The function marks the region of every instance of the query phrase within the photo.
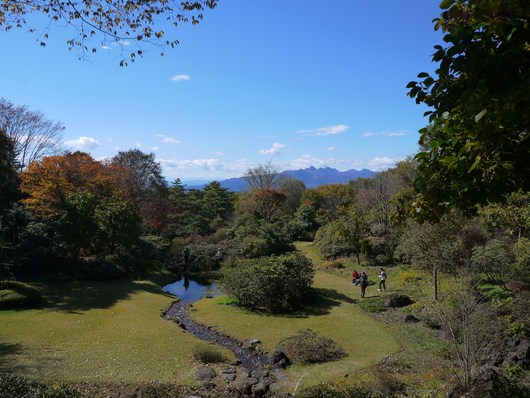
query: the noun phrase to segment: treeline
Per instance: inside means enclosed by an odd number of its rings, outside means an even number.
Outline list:
[[[422,306],[417,314],[433,327],[445,329],[452,340],[460,384],[469,389],[483,372],[486,348],[495,342],[506,348],[512,341],[528,341],[530,326],[527,307],[530,272],[530,193],[518,188],[494,201],[478,201],[472,206],[447,205],[442,214],[427,213],[417,207],[426,199],[426,175],[417,159],[410,158],[370,179],[358,179],[345,184],[333,184],[307,189],[301,181],[284,177],[272,162],[249,168],[244,176],[249,189],[236,193],[230,192],[214,180],[201,190],[189,189],[178,179],[168,184],[155,157],[137,149],[119,152],[112,158],[100,161],[83,152],[61,152],[59,147],[51,147],[25,165],[20,158],[22,144],[5,130],[0,130],[0,193],[2,276],[22,278],[39,273],[59,273],[82,279],[105,279],[138,276],[156,269],[181,265],[192,271],[208,271],[223,266],[225,290],[242,306],[252,310],[270,312],[290,312],[307,304],[314,271],[306,258],[294,252],[294,241],[311,241],[328,260],[351,258],[358,265],[384,267],[405,263],[432,273],[433,299],[445,298],[436,307]],[[450,276],[461,281],[462,291],[440,293],[438,280]],[[528,362],[507,362],[512,377],[528,369]],[[506,376],[500,369],[495,376]]]

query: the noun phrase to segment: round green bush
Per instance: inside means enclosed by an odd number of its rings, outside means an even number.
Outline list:
[[[16,281],[4,281],[0,283],[0,310],[29,308],[40,303],[42,299],[42,295],[38,289],[30,285]]]
[[[309,297],[310,289],[313,281],[314,271],[310,260],[298,251],[284,255],[241,260],[235,261],[231,268],[227,269],[220,284],[223,292],[235,299],[238,305],[251,310],[275,313],[284,313],[292,311],[301,306]]]

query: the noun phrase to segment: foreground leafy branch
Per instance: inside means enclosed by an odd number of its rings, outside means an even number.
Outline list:
[[[80,49],[82,59],[89,53],[96,53],[98,47],[113,44],[121,47],[122,53],[121,66],[127,65],[127,61],[134,62],[135,58],[143,55],[141,44],[148,43],[163,47],[175,47],[180,41],[171,33],[167,33],[163,30],[167,27],[173,30],[182,23],[198,24],[203,18],[203,10],[217,7],[218,0],[181,1],[121,0],[26,0],[22,1],[0,0],[0,26],[6,31],[16,28],[28,27],[30,33],[39,33],[37,40],[41,46],[46,46],[51,26],[64,25],[70,27],[74,34],[67,42],[69,50]],[[44,30],[38,32],[29,17],[34,14],[42,14],[48,18],[48,23]],[[135,42],[138,46],[133,50],[128,50],[128,60],[125,56],[124,43]]]

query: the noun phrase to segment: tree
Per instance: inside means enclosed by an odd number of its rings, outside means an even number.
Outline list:
[[[140,233],[140,218],[136,209],[130,203],[115,196],[111,196],[102,201],[96,208],[94,214],[94,218],[98,226],[98,231],[97,236],[99,245],[106,248],[113,254],[120,245],[128,249],[138,237]]]
[[[484,223],[492,230],[499,230],[511,236],[515,236],[518,240],[530,231],[530,192],[512,192],[506,196],[502,202],[492,203],[479,208],[479,214]]]
[[[514,279],[514,267],[515,257],[511,248],[508,244],[497,239],[493,239],[483,246],[479,246],[474,248],[471,258],[471,263],[477,274],[484,274],[489,281],[495,283],[499,283],[506,289],[506,282]]]
[[[10,204],[16,200],[18,196],[18,191],[19,179],[14,167],[14,148],[12,140],[7,135],[4,131],[0,129],[0,217],[4,210],[8,208]]]
[[[484,301],[480,301],[472,291],[461,289],[452,293],[445,305],[439,303],[434,308],[446,336],[450,343],[450,354],[460,372],[453,373],[460,385],[469,388],[480,373],[484,368],[485,360],[491,349],[491,344],[500,338],[501,323],[491,305]]]
[[[26,106],[18,106],[7,100],[2,98],[0,101],[0,130],[4,130],[13,142],[14,148],[14,155],[16,159],[18,169],[22,170],[33,161],[39,160],[43,157],[56,154],[60,149],[64,127],[61,123],[47,119],[43,113],[36,111],[32,111]],[[2,14],[0,5],[0,27],[2,24]]]
[[[115,44],[121,46],[122,58],[120,65],[128,64],[123,55],[125,48],[121,43],[134,41],[137,45],[137,49],[129,51],[129,59],[132,63],[137,56],[143,56],[142,44],[147,43],[163,47],[175,47],[180,42],[172,35],[166,35],[165,29],[175,29],[182,23],[190,22],[194,25],[203,19],[203,11],[208,8],[212,9],[217,6],[217,0],[182,1],[178,2],[137,1],[121,0],[104,1],[100,0],[93,1],[89,0],[59,2],[54,0],[28,0],[23,2],[11,0],[1,0],[0,5],[0,26],[7,31],[13,28],[27,27],[30,33],[38,33],[37,40],[41,46],[45,46],[49,36],[49,26],[56,24],[71,27],[75,35],[67,41],[68,49],[79,49],[81,53],[80,59],[88,52],[93,53],[97,52],[97,48],[103,45]],[[37,27],[28,24],[26,18],[29,14],[42,14],[49,19],[49,23],[42,31],[38,31]]]
[[[98,227],[94,218],[94,214],[96,206],[96,202],[94,196],[87,192],[79,191],[72,194],[67,197],[63,213],[59,221],[60,232],[62,239],[74,260],[78,259],[81,250],[90,248],[93,243],[96,232]]]
[[[210,233],[214,231],[227,222],[227,221],[232,214],[234,209],[234,193],[229,192],[227,188],[222,187],[218,181],[212,181],[205,186],[202,191],[202,200],[201,213],[209,222]]]
[[[39,216],[47,218],[59,216],[64,209],[68,196],[79,191],[90,192],[97,200],[115,193],[120,193],[120,187],[117,182],[117,176],[113,167],[94,160],[89,154],[78,151],[59,156],[44,157],[41,161],[32,162],[21,175],[21,190],[26,196],[22,201],[28,208]]]
[[[283,205],[282,212],[288,215],[292,215],[296,212],[300,205],[302,196],[306,188],[304,183],[300,180],[289,177],[282,179],[279,187],[279,191],[283,193],[286,197],[285,201]]]
[[[251,198],[254,205],[253,208],[255,213],[262,219],[269,224],[273,220],[274,216],[278,213],[286,199],[286,196],[282,193],[276,190],[272,189],[257,189],[252,192]]]
[[[279,191],[280,185],[283,179],[279,172],[279,168],[271,162],[249,168],[243,177],[247,183],[250,191],[249,195],[244,196],[240,210],[245,207],[267,222],[271,222],[273,218],[280,209],[286,198],[285,194]]]
[[[159,196],[151,199],[142,206],[141,213],[142,218],[146,226],[152,231],[157,234],[159,234],[169,226],[171,222],[170,216],[175,212],[175,208],[169,199]]]
[[[361,239],[367,234],[368,230],[367,214],[366,209],[358,203],[353,203],[341,212],[341,216],[336,220],[337,224],[337,232],[339,237],[353,247],[355,252],[358,264],[360,264]]]
[[[439,281],[439,272],[444,271],[449,272],[454,271],[460,266],[462,258],[462,248],[460,243],[456,238],[461,222],[460,218],[454,214],[445,216],[437,223],[424,222],[420,223],[411,219],[407,224],[402,236],[401,241],[397,248],[397,254],[405,261],[409,262],[414,266],[432,271],[433,281],[433,296],[436,301],[438,299]]]
[[[120,175],[120,180],[127,199],[140,211],[142,207],[149,199],[155,195],[158,190],[166,188],[166,183],[163,177],[160,164],[156,161],[153,153],[148,154],[144,153],[138,149],[121,151],[111,159],[111,164],[115,165]]]
[[[258,165],[258,166],[249,168],[244,175],[243,178],[247,183],[250,190],[267,189],[277,190],[279,188],[282,178],[279,172],[279,167],[271,162],[266,162],[268,163]]]
[[[420,82],[411,82],[407,85],[411,97],[431,108],[428,112],[430,126],[420,130],[420,144],[424,147],[415,157],[419,164],[420,178],[423,189],[415,204],[415,212],[428,218],[438,218],[453,206],[465,209],[480,203],[499,200],[505,194],[519,189],[530,191],[530,130],[530,92],[527,85],[530,80],[530,52],[528,48],[530,29],[530,1],[496,1],[444,0],[440,6],[445,10],[434,26],[445,33],[444,40],[449,45],[445,48],[437,44],[432,60],[439,63],[435,78],[424,72],[418,75]]]

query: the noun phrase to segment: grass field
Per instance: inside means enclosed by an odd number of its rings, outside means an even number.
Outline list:
[[[78,283],[74,284],[61,282],[39,284],[47,300],[43,308],[20,311],[0,311],[0,370],[9,371],[43,380],[59,382],[122,382],[126,383],[155,381],[188,384],[194,383],[194,370],[189,361],[193,347],[205,343],[184,332],[174,323],[161,319],[161,313],[175,298],[163,293],[157,284],[151,281],[118,282]]]
[[[189,385],[195,383],[194,375],[197,364],[191,357],[196,347],[208,344],[183,331],[173,322],[163,320],[160,315],[175,298],[164,293],[159,286],[170,282],[171,274],[162,274],[143,281],[76,283],[40,281],[32,283],[40,288],[47,301],[41,308],[21,311],[0,311],[0,371],[13,371],[18,374],[55,382],[102,382],[131,383],[157,381]],[[345,376],[370,367],[382,359],[399,352],[403,361],[415,361],[422,350],[427,347],[419,345],[420,340],[426,344],[430,341],[419,327],[403,329],[379,322],[363,311],[361,304],[381,299],[384,294],[378,293],[376,286],[369,286],[366,299],[360,299],[360,289],[352,286],[350,275],[355,263],[344,260],[344,268],[330,270],[328,262],[323,262],[313,247],[307,244],[299,244],[298,248],[304,251],[319,266],[315,276],[315,286],[319,299],[307,311],[287,316],[258,315],[224,303],[223,298],[203,299],[195,304],[194,318],[203,323],[214,326],[220,331],[240,339],[259,338],[263,351],[272,352],[279,342],[303,329],[311,329],[332,339],[349,354],[339,361],[316,365],[295,365],[286,370],[289,379],[283,388],[289,392],[332,379],[346,380]],[[427,297],[430,293],[427,276],[402,267],[388,268],[389,279],[387,285],[390,291],[406,292],[416,297]],[[377,279],[377,268],[366,268],[373,281]]]
[[[305,387],[340,376],[342,377],[360,368],[369,366],[400,349],[399,343],[385,327],[365,314],[355,305],[360,296],[359,289],[352,286],[350,279],[343,276],[322,271],[317,271],[314,286],[319,292],[321,298],[309,312],[286,316],[260,315],[222,304],[223,298],[201,300],[195,304],[196,311],[194,316],[199,322],[210,325],[218,325],[218,330],[241,339],[250,338],[257,338],[262,342],[261,347],[268,352],[272,352],[281,340],[296,334],[300,330],[309,329],[331,338],[348,352],[348,356],[339,361],[315,365],[291,366],[286,373],[290,381],[284,384],[287,391],[292,392],[298,382],[300,388]]]

